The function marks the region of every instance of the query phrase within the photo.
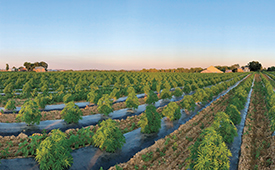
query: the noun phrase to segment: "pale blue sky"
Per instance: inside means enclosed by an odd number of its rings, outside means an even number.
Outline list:
[[[260,61],[264,67],[275,65],[275,1],[200,1],[195,0],[183,1],[162,1],[158,0],[152,1],[145,0],[133,1],[91,1],[49,0],[45,1],[29,0],[0,0],[0,68],[5,68],[5,64],[9,63],[10,67],[14,66],[19,67],[25,62],[45,61],[49,64],[49,68],[82,69],[125,69],[195,67],[206,67],[210,65],[231,65],[237,63],[244,65],[253,60]]]

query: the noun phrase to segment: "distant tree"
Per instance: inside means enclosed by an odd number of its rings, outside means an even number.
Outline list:
[[[262,69],[262,65],[257,61],[253,61],[248,63],[248,68],[249,66],[250,71],[260,71]]]
[[[25,68],[29,71],[32,71],[32,68],[31,63],[27,62],[24,63]]]
[[[275,67],[273,65],[272,67],[268,67],[267,71],[275,71]]]
[[[9,69],[9,64],[6,64],[6,71],[10,70]]]

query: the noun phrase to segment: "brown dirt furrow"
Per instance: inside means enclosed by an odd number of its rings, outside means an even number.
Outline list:
[[[265,98],[259,89],[261,85],[261,80],[258,74],[256,74],[255,79],[255,87],[253,90],[251,98],[252,99],[249,108],[247,118],[245,124],[244,130],[244,134],[242,138],[241,153],[239,164],[239,170],[253,169],[257,169],[266,170],[274,169],[274,165],[271,161],[273,158],[275,149],[271,147],[272,140],[271,136],[272,132],[270,130],[269,124],[269,120],[267,116],[267,110],[265,100]]]

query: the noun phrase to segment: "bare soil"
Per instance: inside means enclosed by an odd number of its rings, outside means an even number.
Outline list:
[[[248,113],[245,124],[244,131],[242,139],[241,152],[240,160],[238,165],[240,170],[254,169],[269,170],[275,170],[275,148],[274,146],[275,138],[271,136],[272,132],[270,131],[269,120],[267,116],[268,109],[266,108],[265,97],[257,88],[257,84],[261,86],[261,80],[258,73],[255,78],[255,88],[253,89],[251,98],[252,100],[249,107]]]

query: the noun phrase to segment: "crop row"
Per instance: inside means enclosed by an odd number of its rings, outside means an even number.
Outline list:
[[[154,127],[158,127],[160,126],[156,126],[152,123],[153,124],[148,124],[150,116],[147,115],[156,115],[153,119],[151,116],[151,120],[155,120],[159,120],[160,116],[157,116],[157,115],[155,111],[154,112],[155,107],[150,107],[153,105],[149,105],[145,112],[144,116],[140,118],[140,123],[139,123],[142,128],[143,133],[144,132],[148,132],[148,128],[150,132],[156,132],[151,130],[154,129],[159,129]],[[178,105],[172,102],[162,111],[162,115],[167,117],[171,120],[178,119],[179,117],[179,109]],[[74,141],[73,143],[77,142],[77,143],[81,142],[87,144],[87,139],[82,139],[86,137],[84,136],[88,136],[88,137],[90,142],[88,142],[88,143],[93,142],[91,140],[91,134],[88,130],[85,132],[89,134],[87,135],[83,134],[83,138],[79,138],[81,137],[79,135],[78,138],[74,137],[73,136],[71,140],[81,139],[83,140],[79,141]],[[99,145],[95,144],[95,146],[99,146],[99,147],[108,151],[112,151],[112,149],[116,149],[115,145],[117,147],[121,146],[118,141],[118,144],[117,145],[109,143],[113,148],[111,148],[111,149],[104,145],[105,144]],[[226,89],[225,85],[231,85],[233,81],[234,82],[235,82],[240,78],[235,78],[237,79],[231,80],[231,83],[222,83],[215,86],[219,87],[218,89],[222,90]],[[23,152],[27,152],[31,150],[34,152],[35,149],[26,148],[26,146],[30,146],[37,147],[37,145],[32,143],[31,144],[25,143],[23,149],[21,148],[22,153]],[[112,129],[119,134],[119,131],[111,124],[113,124],[111,120],[108,120],[105,126],[109,125],[112,127],[110,131],[111,133]],[[56,133],[62,136],[62,132],[59,132],[57,129]],[[42,137],[41,138],[32,140],[30,141],[34,141],[38,142]],[[104,137],[104,134],[101,134],[101,137]],[[97,135],[96,139],[100,138]],[[106,139],[107,141],[111,142],[110,140]],[[123,142],[122,138],[120,141],[123,143]],[[105,130],[108,127],[104,127]],[[99,133],[100,132],[96,131],[97,134],[97,132]],[[112,135],[110,136],[114,136],[116,135]],[[52,135],[48,136],[51,137]],[[158,122],[160,121],[155,121]],[[147,127],[150,126],[149,128]],[[106,135],[109,136],[111,135]],[[69,139],[71,138],[70,136]],[[114,139],[113,137],[112,140]],[[105,140],[100,140],[103,141]]]
[[[129,162],[120,164],[110,169],[114,169],[120,167],[124,169],[138,169],[149,168],[153,169],[157,168],[164,169],[180,169],[187,166],[188,161],[191,166],[196,164],[197,156],[196,149],[191,149],[192,154],[190,154],[189,146],[204,148],[202,143],[207,141],[211,143],[211,139],[203,139],[208,132],[213,132],[216,136],[222,134],[222,138],[219,136],[219,139],[211,138],[217,141],[211,144],[215,144],[220,141],[225,151],[227,146],[223,142],[225,141],[230,143],[236,134],[236,129],[231,119],[240,120],[240,114],[236,106],[232,107],[236,100],[242,100],[244,96],[250,88],[253,77],[252,76],[247,80],[240,84],[237,88],[232,90],[227,94],[200,112],[192,119],[185,124],[180,126],[178,130],[167,136],[163,139],[158,140],[155,144],[148,148],[143,150],[134,156]],[[225,157],[220,161],[225,160],[226,162],[225,167],[228,163],[228,157]],[[211,157],[204,157],[209,158],[207,162],[212,162],[214,158],[211,161]],[[212,128],[207,128],[213,121]],[[209,147],[209,152],[213,153]],[[225,111],[227,114],[219,111]],[[214,164],[208,164],[212,167]],[[211,135],[209,134],[206,136],[211,137]],[[221,112],[215,115],[216,112]],[[203,131],[202,135],[199,134]],[[203,166],[207,169],[207,166]]]
[[[22,86],[22,94],[14,96],[14,90],[17,86],[15,80],[10,76],[8,80],[2,82],[4,90],[2,91],[5,93],[5,97],[0,97],[0,102],[3,102],[10,98],[18,98],[23,99],[32,97],[32,98],[36,97],[39,89],[43,94],[45,96],[49,95],[50,101],[53,102],[61,102],[64,96],[69,93],[74,96],[75,101],[86,100],[87,93],[89,93],[90,89],[95,89],[99,95],[104,94],[110,94],[114,89],[118,90],[115,97],[128,96],[127,89],[130,85],[134,88],[136,93],[143,93],[149,88],[154,91],[160,92],[160,90],[166,88],[167,86],[174,87],[181,87],[186,85],[190,85],[193,89],[215,84],[218,82],[224,81],[234,77],[239,74],[228,74],[212,77],[196,75],[192,77],[179,74],[180,75],[172,75],[169,77],[165,74],[160,74],[160,76],[152,75],[149,76],[145,74],[141,76],[135,76],[135,73],[131,76],[125,73],[125,75],[116,77],[104,76],[104,74],[100,77],[96,76],[96,80],[101,79],[106,79],[104,80],[111,83],[97,83],[93,82],[92,78],[86,78],[90,73],[80,73],[79,77],[75,77],[75,79],[70,83],[70,79],[68,80],[69,82],[65,81],[58,80],[52,81],[52,77],[47,79],[43,73],[40,78],[36,82],[32,77],[26,82]],[[53,94],[48,94],[49,90],[50,89],[59,93]],[[50,73],[44,73],[49,76],[53,76],[56,74]],[[74,73],[72,76],[77,76],[77,73]],[[2,73],[2,77],[7,74]],[[23,76],[19,74],[18,77]],[[116,74],[114,73],[107,73],[110,74]],[[114,81],[110,80],[114,78]],[[195,78],[200,77],[202,78]]]
[[[271,86],[269,81],[261,74],[261,79],[259,75],[260,74],[256,74],[255,79],[255,85],[253,88],[251,99],[252,99],[250,104],[246,121],[244,129],[244,134],[242,140],[241,152],[239,164],[239,169],[243,170],[246,169],[275,169],[274,160],[274,156],[275,150],[274,146],[275,144],[274,137],[271,136],[272,132],[272,124],[271,126],[268,112],[269,108],[267,103],[270,95],[274,93]],[[268,95],[268,88],[271,93]],[[264,83],[264,87],[262,83],[262,79]]]

